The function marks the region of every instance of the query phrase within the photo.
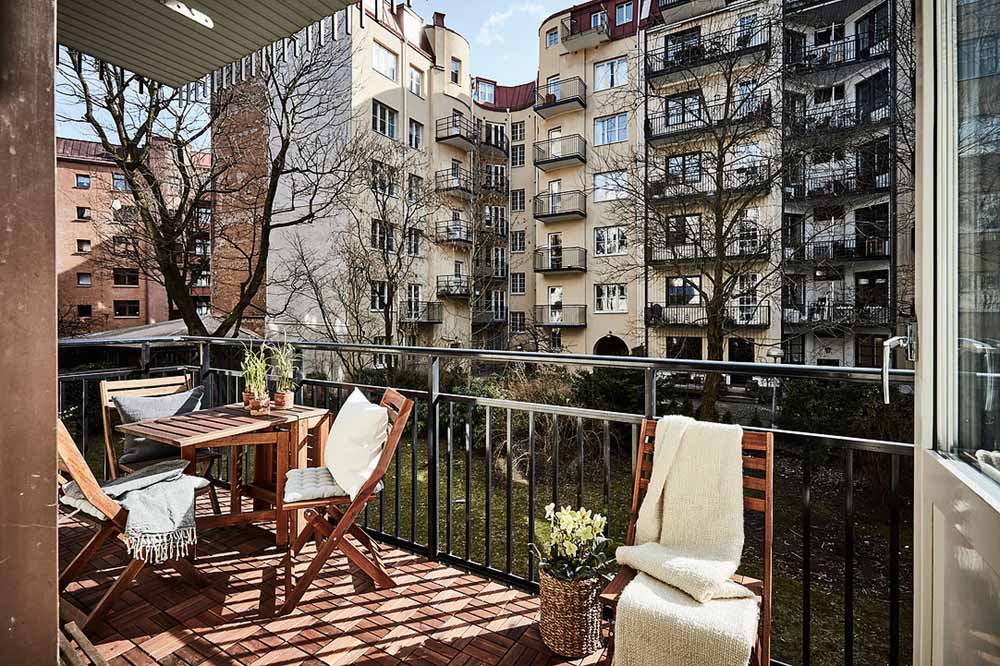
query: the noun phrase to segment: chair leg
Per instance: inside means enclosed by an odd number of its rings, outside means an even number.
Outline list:
[[[297,556],[305,545],[314,534],[317,534],[311,521],[306,524],[301,532],[296,538],[291,551],[293,556]]]
[[[110,522],[106,522],[100,528],[60,575],[59,582],[59,590],[62,591],[75,578],[91,559],[95,556],[107,539],[117,532],[118,528]]]
[[[222,512],[215,485],[213,479],[209,478],[210,485],[208,486],[209,490],[209,494],[213,512],[216,515],[221,515]]]
[[[287,614],[294,610],[308,588],[316,578],[330,556],[343,538],[339,539],[327,538],[322,548],[319,549],[306,571],[288,595],[280,613]],[[315,512],[307,509],[306,516],[318,532],[322,531],[319,522],[324,520]]]
[[[358,526],[352,523],[347,529],[347,534],[354,536],[367,547],[372,556],[368,558],[350,542],[346,538],[342,538],[338,548],[344,553],[346,557],[366,574],[379,589],[394,587],[395,583],[388,574],[381,559],[378,549],[373,543],[368,535]],[[330,523],[320,517],[319,521],[314,521],[316,531],[328,537],[332,531]],[[327,509],[339,516],[344,515],[335,507],[331,506]]]
[[[363,546],[365,546],[374,558],[378,558],[379,554],[380,548],[361,527],[353,522],[348,529],[348,533],[355,537]],[[342,520],[343,514],[334,504],[326,508],[337,521]]]
[[[145,565],[144,561],[137,559],[133,559],[89,614],[81,628],[85,632],[105,616]]]

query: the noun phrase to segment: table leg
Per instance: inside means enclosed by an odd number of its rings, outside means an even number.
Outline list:
[[[184,471],[185,474],[192,475],[197,473],[196,465],[197,449],[193,446],[185,446],[181,448],[181,456],[188,464]]]
[[[314,459],[317,467],[322,467],[326,465],[325,456],[325,450],[328,439],[330,426],[333,417],[329,414],[320,419],[313,429]]]
[[[294,469],[302,469],[309,467],[308,452],[308,437],[309,433],[305,423],[301,421],[296,421],[291,424],[290,433],[291,451],[290,466]],[[304,526],[306,522],[303,509],[289,514],[289,530],[290,540],[294,540],[298,535],[298,529],[300,525]]]
[[[273,471],[275,463],[275,446],[268,444],[254,445],[254,460],[253,481],[254,485],[267,488],[272,487],[273,481]],[[255,498],[253,504],[255,511],[265,510],[272,507],[267,502]]]
[[[230,514],[238,514],[242,512],[243,474],[243,462],[244,448],[240,446],[230,447],[229,475],[230,483]]]

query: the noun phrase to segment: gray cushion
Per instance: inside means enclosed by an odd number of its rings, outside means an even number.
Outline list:
[[[64,494],[59,497],[59,501],[63,504],[73,509],[78,510],[90,516],[99,520],[105,520],[107,517],[93,505],[89,501],[84,498],[73,498]]]
[[[204,391],[204,387],[197,387],[189,391],[163,396],[115,396],[113,400],[123,423],[131,423],[154,418],[160,418],[189,413],[200,409]],[[176,457],[180,455],[177,447],[153,441],[146,438],[126,435],[124,451],[118,462],[127,465],[150,460]]]
[[[315,467],[317,468],[292,469],[287,472],[284,491],[284,502],[289,503],[294,502],[341,497],[346,497],[347,493],[336,482],[327,467]],[[383,484],[379,483],[376,489],[376,493],[382,490]]]

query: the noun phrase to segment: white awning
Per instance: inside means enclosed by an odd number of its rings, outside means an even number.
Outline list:
[[[61,44],[173,87],[179,87],[198,80],[279,40],[288,37],[354,3],[343,0],[58,0],[57,32]]]

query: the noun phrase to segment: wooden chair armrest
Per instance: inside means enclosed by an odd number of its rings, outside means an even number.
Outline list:
[[[620,570],[612,580],[604,589],[599,596],[600,603],[604,606],[612,609],[616,608],[619,597],[629,583],[634,579],[637,574],[635,570],[623,565]]]

